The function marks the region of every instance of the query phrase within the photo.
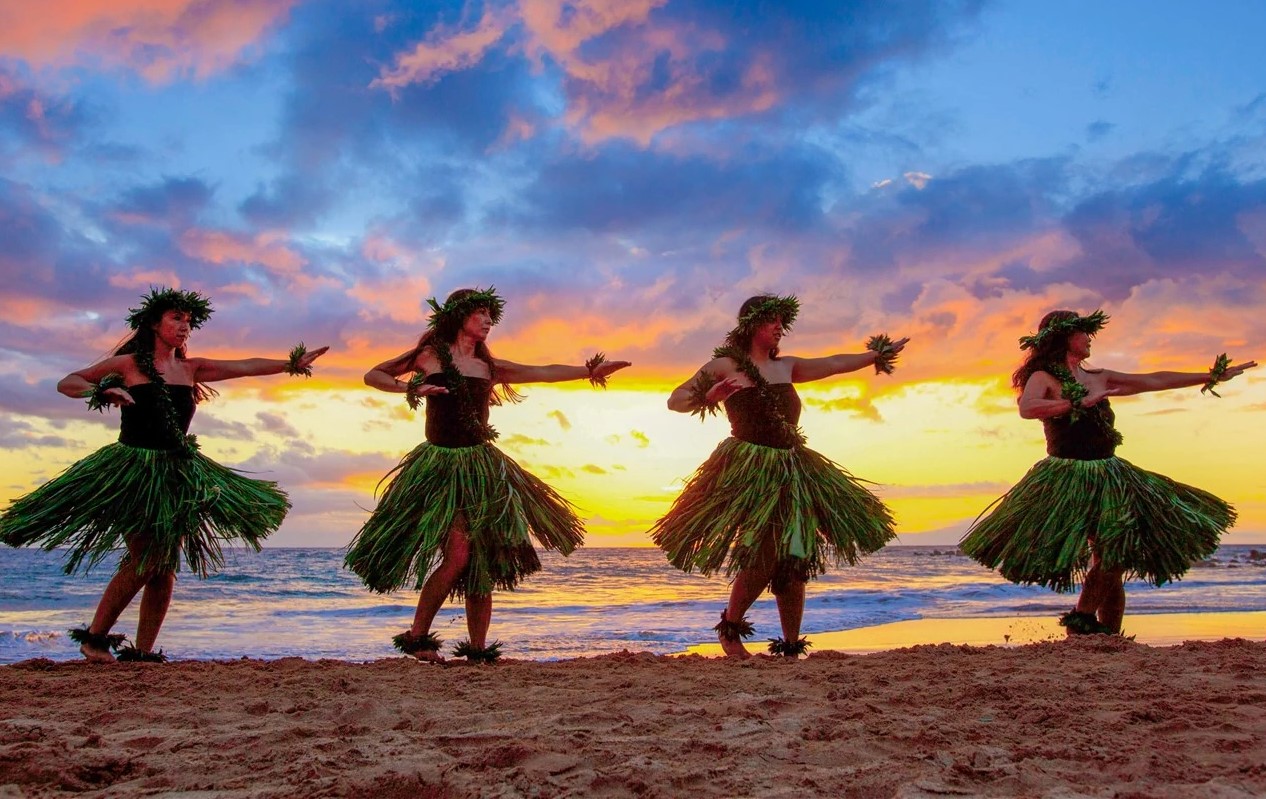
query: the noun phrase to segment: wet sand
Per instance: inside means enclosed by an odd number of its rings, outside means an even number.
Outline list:
[[[300,660],[93,665],[33,660],[0,669],[0,797],[41,796],[323,797],[364,796],[446,799],[458,797],[939,797],[954,796],[1239,798],[1266,796],[1266,642],[1235,639],[1157,647],[1105,635],[1016,646],[924,645],[863,655],[820,651],[798,662],[759,656],[747,661],[625,653],[561,662],[504,661],[492,666],[423,664],[403,657],[364,663]]]

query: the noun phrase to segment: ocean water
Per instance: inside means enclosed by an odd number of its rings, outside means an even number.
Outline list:
[[[158,645],[176,659],[276,658],[290,656],[358,661],[397,656],[389,639],[410,624],[418,594],[409,590],[381,596],[365,590],[356,576],[341,568],[341,549],[276,549],[228,552],[225,569],[203,581],[182,572]],[[502,639],[506,656],[542,660],[586,656],[622,650],[673,653],[693,644],[715,640],[711,631],[728,596],[727,579],[684,574],[670,567],[659,550],[587,548],[567,558],[543,552],[543,569],[515,591],[495,593],[490,639]],[[805,633],[859,628],[903,620],[1021,615],[1052,616],[1070,608],[1074,597],[1034,587],[1015,586],[948,547],[890,546],[852,568],[840,568],[809,584],[803,627]],[[63,575],[61,553],[0,548],[0,664],[38,657],[61,660],[78,658],[77,646],[64,635],[68,628],[88,623],[114,564],[103,564],[87,576]],[[1266,610],[1266,553],[1249,546],[1224,546],[1209,560],[1194,567],[1182,581],[1157,589],[1129,583],[1127,614]],[[451,645],[466,637],[463,606],[449,602],[439,614],[433,629]],[[757,641],[780,634],[773,598],[765,595],[751,610]],[[125,613],[114,631],[133,634],[138,600]]]

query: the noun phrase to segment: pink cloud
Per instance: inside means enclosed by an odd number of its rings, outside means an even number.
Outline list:
[[[11,294],[0,294],[0,316],[10,323],[25,326],[40,326],[46,323],[60,312],[64,313],[65,309],[52,301],[43,298],[28,296],[15,296]]]
[[[151,269],[135,269],[110,275],[108,281],[110,285],[120,288],[128,288],[146,291],[152,286],[162,286],[170,288],[181,288],[181,283],[175,272],[171,270]]]
[[[94,61],[134,70],[152,82],[163,82],[187,75],[201,79],[236,64],[250,46],[285,19],[296,0],[255,0],[245,3],[234,0],[71,0],[54,4],[25,4],[21,11],[16,3],[8,4],[10,10],[0,9],[0,55],[21,59],[38,68]]]
[[[489,49],[500,41],[511,21],[505,13],[495,9],[487,10],[474,30],[440,27],[434,29],[411,51],[397,55],[394,66],[384,70],[380,77],[371,82],[371,88],[398,89],[414,83],[430,83],[440,78],[443,74],[468,68],[478,63]]]
[[[445,265],[442,257],[417,253],[381,233],[370,233],[362,243],[361,254],[365,261],[383,266],[383,271],[375,270],[375,277],[364,273],[346,292],[361,302],[361,317],[367,320],[379,319],[384,317],[400,322],[421,326],[430,314],[424,300],[435,293],[430,276],[441,271]],[[402,341],[397,349],[403,349],[405,345]]]
[[[652,20],[652,11],[666,4],[666,0],[583,0],[574,3],[557,0],[524,0],[517,7],[487,10],[474,28],[436,27],[414,48],[398,55],[392,67],[385,68],[371,86],[393,90],[415,83],[428,84],[448,73],[473,67],[517,25],[524,27],[523,50],[538,66],[548,62],[563,70],[568,103],[564,119],[588,144],[611,138],[630,138],[645,146],[657,134],[682,123],[723,118],[767,110],[778,102],[777,75],[769,53],[751,56],[739,80],[739,89],[719,98],[710,88],[711,76],[701,72],[695,62],[701,52],[725,50],[728,41],[720,33],[677,22]],[[656,68],[669,70],[663,91],[644,92]],[[601,37],[608,37],[601,56],[587,55],[585,48]],[[534,132],[520,125],[506,135],[516,137]]]
[[[193,228],[184,232],[180,237],[179,243],[182,250],[187,255],[218,264],[238,262],[261,265],[276,275],[293,278],[298,277],[306,262],[304,258],[288,246],[283,235],[275,232],[264,232],[249,236],[236,234],[221,230]]]

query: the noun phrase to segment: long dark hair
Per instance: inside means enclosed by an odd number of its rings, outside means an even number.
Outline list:
[[[417,359],[428,347],[434,351],[436,344],[450,347],[454,344],[469,314],[460,317],[454,313],[438,317],[434,325],[422,334],[413,350],[388,364],[402,370],[414,370]],[[502,382],[493,390],[490,402],[494,405],[500,405],[503,401],[518,402],[523,397],[507,383]],[[485,342],[480,341],[475,344],[475,355],[488,366],[490,380],[497,385],[495,360]],[[466,296],[477,293],[476,289],[463,288],[452,292],[446,299],[444,305],[448,305]],[[476,306],[471,311],[480,309]]]
[[[741,325],[741,324],[733,329],[727,334],[724,346],[735,348],[745,354],[749,353],[754,335],[756,324]],[[777,295],[766,294],[749,297],[740,307],[736,319],[741,320],[757,306],[771,300],[778,300]],[[775,347],[770,349],[768,354],[771,360],[779,360],[779,348]]]
[[[1049,371],[1056,367],[1064,365],[1068,350],[1069,340],[1074,330],[1063,332],[1049,332],[1043,336],[1037,346],[1031,349],[1020,367],[1016,369],[1012,376],[1012,386],[1017,393],[1022,392],[1029,378],[1037,371]],[[1058,322],[1076,319],[1080,315],[1070,310],[1056,310],[1048,313],[1043,317],[1038,327],[1039,332]]]
[[[119,345],[113,355],[132,355],[139,371],[153,383],[161,385],[167,382],[158,371],[154,359],[155,348],[157,337],[152,323],[144,323]],[[192,386],[195,403],[201,403],[217,395],[217,391],[202,383],[196,383]],[[177,360],[187,360],[187,346],[181,346],[173,352]]]

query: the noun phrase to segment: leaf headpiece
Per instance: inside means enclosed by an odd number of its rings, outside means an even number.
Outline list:
[[[188,314],[190,328],[197,329],[210,317],[214,310],[208,298],[195,291],[183,291],[172,288],[157,288],[151,287],[150,292],[142,298],[142,302],[139,308],[130,308],[126,321],[133,330],[139,329],[144,325],[160,321],[165,311],[178,310]]]
[[[446,326],[450,319],[455,327],[459,327],[469,314],[480,308],[488,309],[493,325],[499,324],[506,302],[496,294],[495,287],[491,286],[485,290],[475,289],[456,298],[450,297],[442,306],[435,297],[425,300],[432,310],[432,315],[428,323],[428,328],[434,330]]]
[[[1101,310],[1097,310],[1085,317],[1078,315],[1073,317],[1052,321],[1040,329],[1035,335],[1019,337],[1020,349],[1025,350],[1030,349],[1037,350],[1048,335],[1065,335],[1075,332],[1083,332],[1093,336],[1103,328],[1111,318]]]
[[[794,295],[780,296],[769,295],[756,304],[738,318],[738,324],[727,334],[726,341],[732,343],[751,336],[759,325],[774,319],[779,319],[783,332],[790,331],[799,310],[799,301]]]

